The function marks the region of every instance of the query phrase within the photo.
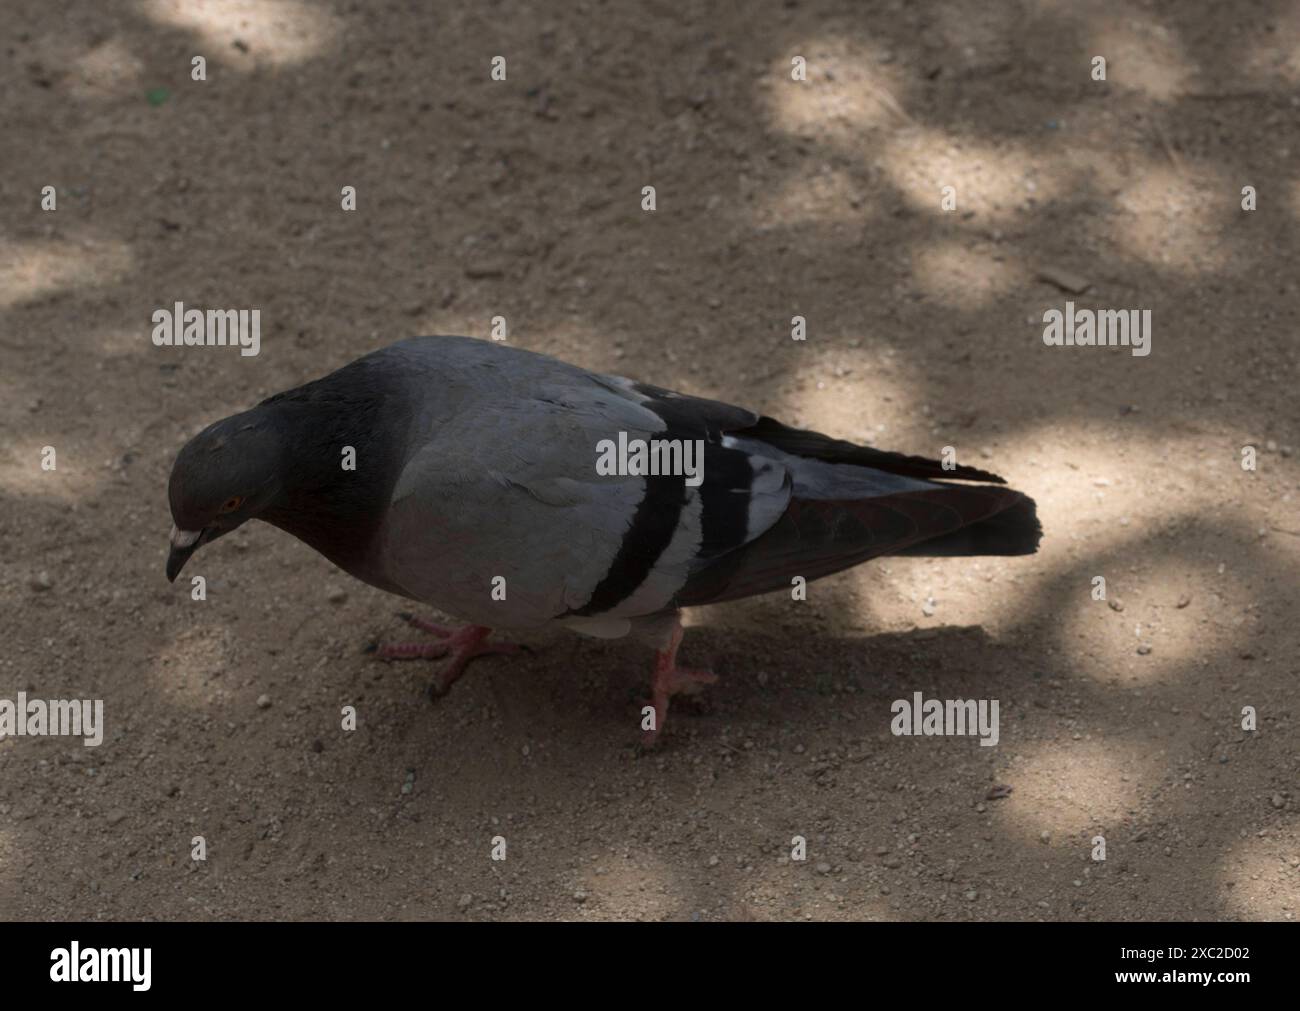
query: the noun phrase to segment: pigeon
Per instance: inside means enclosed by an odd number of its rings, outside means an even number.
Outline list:
[[[716,680],[710,671],[678,667],[682,609],[785,590],[885,555],[952,556],[1032,554],[1042,536],[1034,501],[984,470],[866,447],[790,426],[743,408],[585,369],[498,342],[455,336],[407,338],[205,428],[180,449],[167,488],[173,525],[165,575],[173,582],[193,553],[255,518],[301,539],[347,573],[371,585],[465,621],[456,628],[402,614],[434,640],[377,647],[379,659],[448,658],[429,688],[434,697],[445,693],[476,656],[517,652],[521,646],[487,640],[493,629],[517,635],[557,626],[602,639],[632,635],[655,649],[650,697],[641,713],[644,742],[653,745],[663,728],[672,696],[696,693]]]

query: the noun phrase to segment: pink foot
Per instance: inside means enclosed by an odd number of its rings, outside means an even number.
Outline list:
[[[370,651],[380,660],[424,659],[448,656],[448,661],[430,682],[429,693],[432,698],[443,696],[462,675],[470,661],[479,656],[493,654],[513,654],[523,651],[524,647],[509,643],[490,643],[485,641],[491,631],[489,627],[472,625],[456,627],[439,625],[405,613],[398,615],[415,627],[440,637],[438,641],[393,643],[373,646]]]
[[[676,654],[682,640],[683,630],[678,623],[666,649],[657,651],[652,681],[652,696],[649,703],[653,708],[653,725],[642,730],[642,745],[648,748],[654,746],[665,723],[671,697],[679,694],[694,695],[718,681],[718,677],[708,670],[687,670],[676,667]]]

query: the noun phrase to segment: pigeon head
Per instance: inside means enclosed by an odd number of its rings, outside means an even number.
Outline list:
[[[178,454],[170,478],[168,492],[173,523],[165,575],[173,582],[193,552],[262,513],[279,496],[283,456],[283,440],[267,415],[255,409],[214,423],[190,440]]]

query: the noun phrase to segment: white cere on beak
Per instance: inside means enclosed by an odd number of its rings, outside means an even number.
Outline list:
[[[200,538],[202,531],[186,531],[178,529],[174,524],[170,536],[170,543],[175,548],[186,548],[193,544]]]

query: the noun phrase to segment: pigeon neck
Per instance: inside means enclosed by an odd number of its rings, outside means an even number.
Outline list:
[[[263,511],[261,518],[295,536],[350,573],[365,578],[367,551],[377,532],[397,477],[397,461],[392,447],[384,445],[376,433],[387,430],[382,401],[368,405],[369,409],[357,410],[355,405],[324,400],[266,405],[275,415],[275,426],[284,435],[284,483],[274,503]]]

